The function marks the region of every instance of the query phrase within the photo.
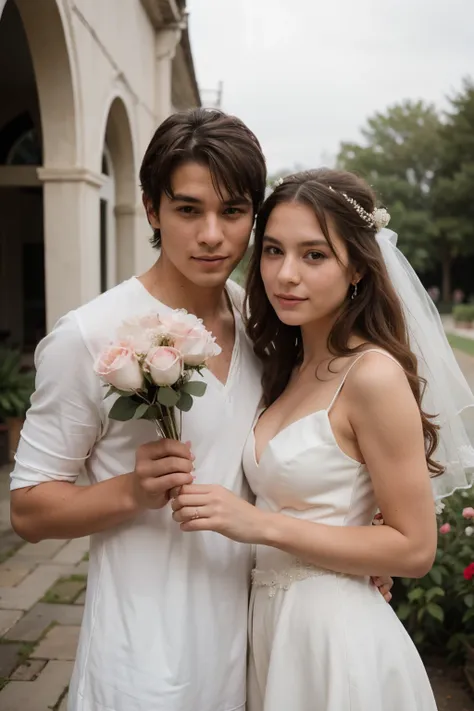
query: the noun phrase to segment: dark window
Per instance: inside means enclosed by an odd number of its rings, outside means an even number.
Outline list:
[[[107,290],[107,212],[107,201],[101,199],[100,202],[100,285],[102,293]]]

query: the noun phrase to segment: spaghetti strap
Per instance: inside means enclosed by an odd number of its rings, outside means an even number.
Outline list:
[[[380,349],[376,348],[372,348],[364,351],[357,356],[349,366],[346,371],[343,377],[341,382],[336,390],[332,400],[327,409],[327,413],[329,414],[342,389],[349,374],[351,370],[360,359],[364,357],[367,353],[374,352],[380,353],[388,358],[398,365],[399,367],[403,369],[401,365],[393,356],[386,352]]]

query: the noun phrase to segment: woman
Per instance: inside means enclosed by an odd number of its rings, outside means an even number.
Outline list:
[[[433,711],[436,707],[426,673],[414,646],[393,611],[369,583],[369,574],[419,577],[429,572],[436,550],[436,522],[430,476],[460,476],[452,460],[445,467],[433,458],[439,442],[438,426],[421,405],[423,386],[409,340],[419,352],[421,320],[416,310],[424,295],[411,299],[412,310],[404,309],[392,283],[402,262],[392,265],[390,278],[382,252],[393,249],[386,234],[384,247],[378,233],[389,215],[376,207],[370,187],[351,174],[322,169],[287,177],[267,200],[258,217],[248,288],[250,315],[248,331],[263,365],[264,408],[248,440],[244,458],[245,473],[256,496],[256,508],[215,486],[186,486],[173,504],[174,517],[185,531],[212,530],[234,539],[257,545],[250,613],[250,645],[249,711],[366,711],[372,707],[388,711]],[[463,438],[443,438],[443,451],[450,457]],[[382,512],[385,526],[370,526],[377,507]],[[428,380],[430,403],[439,403],[434,382]],[[406,297],[414,284],[401,280]],[[426,363],[434,379],[436,360]]]

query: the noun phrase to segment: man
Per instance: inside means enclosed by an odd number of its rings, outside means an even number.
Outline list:
[[[245,707],[246,626],[250,559],[248,548],[210,532],[186,536],[172,519],[170,491],[192,481],[217,483],[245,496],[240,457],[260,399],[260,372],[241,324],[241,291],[227,279],[247,249],[254,218],[263,200],[266,177],[265,162],[257,139],[242,122],[221,112],[198,110],[171,115],[157,130],[145,154],[140,174],[145,208],[154,231],[153,244],[162,250],[156,264],[140,278],[132,278],[64,317],[38,347],[36,355],[37,387],[22,435],[12,479],[12,524],[19,534],[30,541],[91,535],[88,589],[76,663],[69,694],[69,711],[236,711]],[[200,317],[223,349],[204,374],[209,389],[184,418],[183,442],[158,441],[152,424],[144,421],[118,422],[107,418],[111,404],[93,370],[94,358],[124,320],[152,312],[165,313],[171,308],[184,308]],[[91,485],[77,488],[74,482],[85,467]]]

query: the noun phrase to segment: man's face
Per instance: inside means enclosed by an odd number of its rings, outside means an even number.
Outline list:
[[[214,287],[223,284],[244,255],[248,245],[254,218],[251,200],[248,195],[232,200],[223,188],[221,197],[215,190],[209,168],[200,164],[190,161],[176,168],[171,183],[173,199],[162,193],[158,215],[147,203],[147,211],[150,224],[161,232],[162,257],[172,264],[177,271],[193,284],[203,287]]]

